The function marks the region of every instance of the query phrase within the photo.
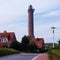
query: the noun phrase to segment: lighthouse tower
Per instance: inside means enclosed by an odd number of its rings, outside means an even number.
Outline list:
[[[33,16],[34,10],[32,6],[31,4],[28,9],[28,36],[33,40],[34,40],[37,46],[37,51],[40,52],[42,52],[40,50],[42,49],[44,52],[44,46],[45,48],[44,42],[44,38],[35,38],[34,35],[34,19],[33,18],[34,14]]]
[[[31,4],[28,9],[28,33],[29,37],[34,38],[34,22],[33,19],[34,21],[33,16],[34,10]]]

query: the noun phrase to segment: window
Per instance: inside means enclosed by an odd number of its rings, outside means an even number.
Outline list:
[[[0,37],[0,42],[6,42],[7,40],[7,38],[6,37],[2,37],[1,39]]]
[[[1,43],[1,38],[0,41]]]
[[[41,44],[36,44],[39,46]]]
[[[1,39],[4,41],[2,42],[6,42],[6,38]]]

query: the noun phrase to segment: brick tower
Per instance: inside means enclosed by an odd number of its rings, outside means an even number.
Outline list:
[[[28,33],[29,37],[34,38],[34,25],[33,22],[34,24],[33,17],[34,10],[31,4],[28,9]]]

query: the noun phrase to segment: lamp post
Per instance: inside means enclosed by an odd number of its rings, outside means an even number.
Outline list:
[[[53,49],[54,47],[54,32],[56,28],[57,27],[51,27],[53,35]]]

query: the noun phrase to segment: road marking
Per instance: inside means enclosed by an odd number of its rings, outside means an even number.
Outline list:
[[[40,56],[44,54],[40,54],[36,56],[31,60],[35,60]]]

